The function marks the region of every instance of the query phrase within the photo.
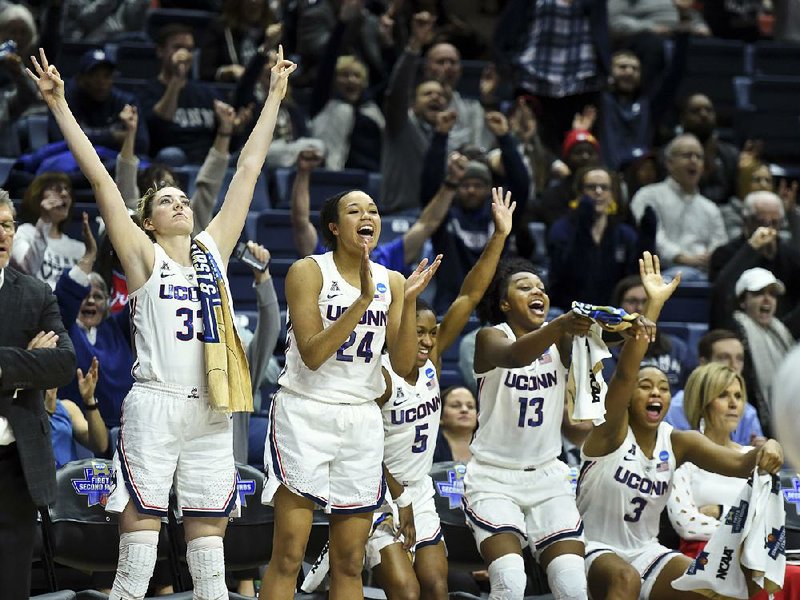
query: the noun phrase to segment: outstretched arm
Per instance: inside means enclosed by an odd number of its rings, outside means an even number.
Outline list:
[[[83,132],[67,104],[64,94],[64,83],[56,67],[48,63],[45,53],[40,49],[40,63],[35,57],[31,57],[35,73],[28,69],[28,74],[36,83],[45,102],[55,118],[66,141],[81,170],[92,186],[98,206],[128,279],[130,289],[135,290],[145,282],[152,271],[154,256],[154,246],[144,232],[130,219],[123,199],[113,180],[100,160],[87,136]]]
[[[645,322],[640,321],[634,335],[627,339],[620,354],[616,369],[609,384],[606,400],[605,422],[601,425],[595,426],[584,444],[584,451],[591,456],[603,456],[615,450],[623,442],[628,426],[628,408],[631,396],[638,381],[639,366],[647,350],[648,345],[654,340],[656,322],[665,303],[680,283],[680,276],[675,277],[670,283],[666,283],[661,275],[659,258],[646,251],[639,262],[642,281],[648,297],[648,301],[644,311]]]
[[[756,467],[773,474],[780,469],[784,461],[782,448],[779,443],[774,440],[768,440],[760,448],[755,448],[744,454],[734,449],[722,446],[713,442],[705,436],[696,431],[681,431],[673,430],[671,438],[675,452],[676,460],[679,465],[689,461],[704,470],[731,477],[747,478]]]
[[[310,180],[313,169],[322,163],[322,155],[316,149],[310,148],[300,152],[297,159],[295,177],[291,191],[290,206],[290,218],[295,248],[300,256],[304,257],[314,253],[318,243],[318,233],[310,219]]]
[[[459,294],[444,316],[438,329],[437,340],[432,359],[438,370],[440,366],[440,357],[458,337],[466,324],[471,314],[483,296],[491,281],[504,248],[506,240],[511,230],[516,202],[511,202],[511,192],[503,193],[503,188],[492,188],[492,212],[494,223],[494,231],[478,260],[469,271],[462,284]]]
[[[208,231],[216,243],[225,262],[233,251],[244,225],[249,209],[257,179],[261,172],[272,137],[281,101],[285,95],[288,85],[288,77],[296,68],[295,64],[283,58],[283,49],[280,45],[278,55],[278,62],[272,69],[269,95],[257,122],[241,151],[236,170],[221,208],[219,212],[209,225]]]

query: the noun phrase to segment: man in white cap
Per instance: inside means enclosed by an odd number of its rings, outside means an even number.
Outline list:
[[[745,270],[736,282],[734,290],[737,305],[733,311],[726,311],[724,316],[728,319],[727,326],[740,334],[745,346],[745,364],[743,374],[747,388],[748,400],[756,407],[765,435],[769,436],[770,422],[770,400],[775,371],[795,342],[795,337],[782,321],[775,317],[778,297],[784,294],[786,290],[784,283],[775,277],[773,273],[760,267]],[[716,283],[713,294],[718,295]],[[718,307],[721,311],[725,311],[725,307]]]

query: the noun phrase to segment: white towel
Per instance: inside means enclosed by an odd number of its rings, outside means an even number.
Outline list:
[[[587,336],[574,336],[572,345],[571,364],[569,378],[574,384],[574,393],[572,419],[577,421],[582,420],[592,420],[594,425],[600,425],[605,422],[605,401],[607,390],[607,385],[602,375],[602,361],[611,356],[606,345],[602,339],[602,328],[596,323],[591,326]]]
[[[672,587],[678,590],[691,591],[716,599],[731,598],[745,600],[751,596],[748,587],[748,579],[771,592],[782,587],[785,567],[785,536],[783,504],[779,492],[780,487],[779,478],[768,475],[759,475],[755,472],[748,481],[748,485],[744,487],[704,549],[691,564],[684,575],[672,582]]]

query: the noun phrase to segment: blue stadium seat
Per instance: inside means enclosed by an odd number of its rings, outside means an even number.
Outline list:
[[[177,9],[149,9],[147,16],[147,21],[145,27],[145,31],[152,40],[156,41],[157,35],[159,30],[166,25],[177,23],[190,26],[195,30],[195,43],[199,44],[207,27],[216,16],[216,13],[199,10]]]
[[[137,96],[144,86],[148,83],[149,79],[126,77],[114,78],[114,86],[126,92],[133,94]]]
[[[270,208],[270,200],[266,178],[263,172],[258,175],[255,187],[252,201],[250,206],[250,210],[259,212]],[[232,167],[227,169],[217,201],[216,210],[220,207],[227,193],[230,183],[235,172],[235,168]]]
[[[687,344],[693,356],[697,355],[697,345],[700,339],[708,330],[708,324],[704,322],[703,323],[691,322],[659,322],[658,327],[662,332],[670,334],[680,338]]]
[[[710,309],[710,285],[706,282],[685,282],[680,285],[671,298],[665,305],[660,317],[665,321],[673,321],[691,323],[707,323]]]
[[[276,258],[271,261],[270,272],[272,276],[278,300],[281,307],[285,309],[286,305],[285,290],[285,279],[290,267],[295,261],[294,259]],[[280,343],[283,338],[279,338],[279,345]]]
[[[233,259],[229,262],[227,274],[230,287],[230,291],[237,309],[247,311],[257,311],[256,297],[253,288],[254,277],[252,269],[245,264],[237,260]]]
[[[440,388],[443,390],[453,386],[464,386],[465,383],[460,371],[457,369],[445,369],[443,366],[440,376]]]
[[[26,116],[27,133],[29,148],[33,150],[43,147],[49,143],[48,123],[48,119],[47,115],[41,114]]]
[[[800,157],[797,152],[797,140],[800,136],[800,77],[786,77],[761,76],[753,78],[751,82],[737,81],[737,86],[739,109],[736,122],[737,139],[741,142],[749,138],[764,140],[764,157],[771,161],[794,166],[800,165]]]
[[[390,242],[404,235],[409,230],[416,220],[413,216],[382,216],[381,221],[381,228],[380,243],[383,244]]]
[[[692,37],[690,41],[685,75],[681,82],[678,92],[678,98],[694,93],[702,93],[708,96],[714,103],[718,119],[722,125],[729,126],[733,118],[736,107],[733,78],[747,72],[747,46],[739,41]]]
[[[4,185],[13,166],[17,159],[13,158],[0,157],[0,186]]]
[[[310,205],[312,210],[319,210],[327,198],[341,192],[357,189],[364,190],[368,189],[369,179],[367,171],[353,169],[351,170],[333,171],[318,169],[311,174]],[[280,168],[275,170],[274,177],[277,198],[274,205],[279,208],[288,208],[290,204],[290,195],[296,171],[292,168]]]
[[[299,258],[294,242],[289,211],[284,209],[269,209],[259,214],[255,222],[255,239],[269,250],[273,258]]]
[[[368,175],[368,180],[366,190],[367,194],[380,206],[380,196],[382,181],[382,174],[379,172],[370,172]]]
[[[116,52],[117,71],[121,77],[135,79],[149,79],[154,77],[160,71],[160,62],[156,55],[155,45],[146,43],[122,43],[117,47]]]
[[[72,208],[72,217],[68,223],[64,226],[64,233],[73,238],[78,240],[82,240],[82,212],[88,212],[90,226],[97,241],[98,238],[99,224],[101,219],[99,209],[96,203],[92,202],[90,203],[76,202]]]
[[[753,54],[752,58],[753,66],[753,75],[757,76],[766,75],[789,76],[798,74],[797,66],[800,62],[800,45],[795,43],[779,42],[763,40],[757,42],[752,46]]]

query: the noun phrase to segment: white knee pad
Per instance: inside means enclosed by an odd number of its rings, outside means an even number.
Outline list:
[[[218,536],[205,536],[189,541],[187,545],[187,563],[193,582],[194,591],[192,596],[196,600],[227,600],[228,592],[225,581],[225,572],[223,538]]]
[[[511,553],[503,556],[493,561],[488,567],[491,591],[489,596],[489,600],[523,600],[527,579],[524,568],[524,561],[521,555]]]
[[[158,531],[137,531],[120,534],[118,567],[110,595],[108,600],[141,600],[146,594],[149,582],[152,576],[157,557]]]
[[[565,554],[555,557],[548,565],[546,571],[549,585],[555,600],[588,600],[586,575],[583,557],[573,554]]]

